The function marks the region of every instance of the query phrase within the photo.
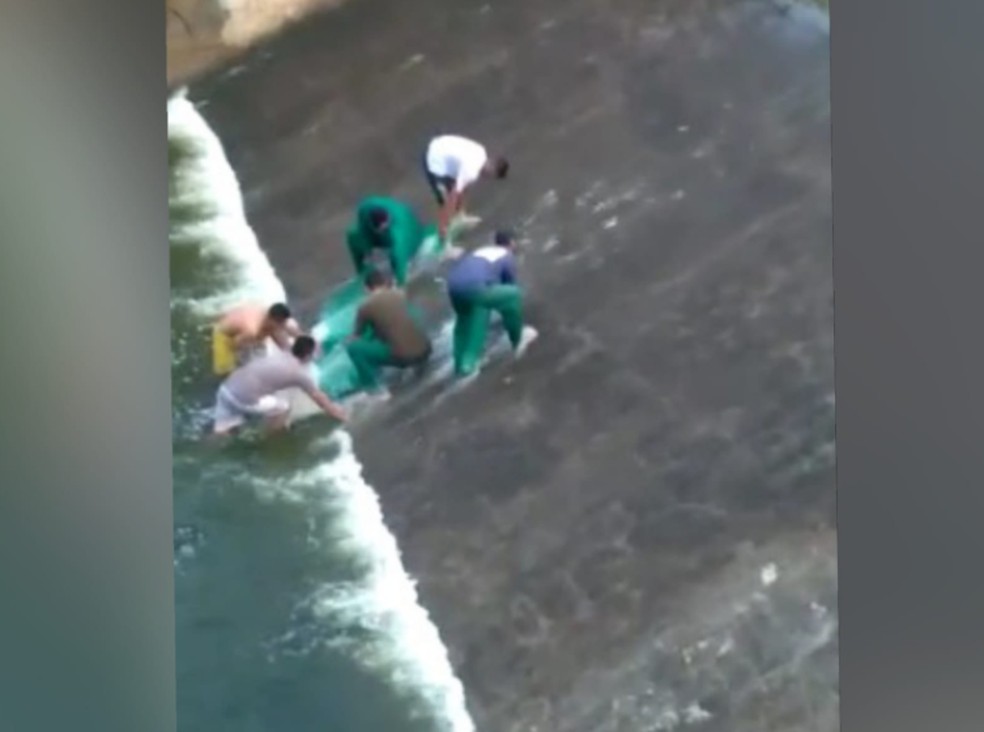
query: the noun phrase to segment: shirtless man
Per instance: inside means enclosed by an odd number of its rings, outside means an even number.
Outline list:
[[[277,393],[290,388],[298,388],[305,392],[327,415],[339,421],[345,422],[345,415],[341,408],[318,388],[308,370],[308,366],[316,352],[316,343],[310,336],[302,335],[295,339],[289,351],[279,351],[258,357],[233,372],[218,388],[214,412],[213,435],[222,436],[234,432],[251,417],[263,419],[269,431],[286,429],[291,406]]]
[[[432,139],[425,150],[423,163],[425,175],[439,206],[438,228],[442,241],[446,237],[449,224],[455,215],[464,213],[464,192],[481,178],[505,179],[509,170],[509,164],[505,157],[490,157],[485,147],[476,141],[457,135],[442,135]]]
[[[286,350],[290,348],[290,338],[300,336],[300,330],[297,324],[292,318],[289,308],[283,303],[277,303],[268,307],[254,303],[247,303],[227,312],[213,327],[212,347],[213,355],[213,371],[218,376],[226,376],[234,370],[241,360],[241,356],[244,352],[262,345],[268,337],[272,339],[281,349]]]

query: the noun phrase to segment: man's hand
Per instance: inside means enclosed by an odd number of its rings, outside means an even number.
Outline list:
[[[314,402],[329,416],[343,423],[347,421],[347,416],[340,406],[336,404],[318,389],[310,395]]]

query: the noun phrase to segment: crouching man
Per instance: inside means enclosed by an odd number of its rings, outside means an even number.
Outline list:
[[[292,344],[289,351],[278,351],[255,358],[233,372],[219,387],[216,398],[213,433],[217,436],[226,435],[235,431],[251,418],[261,419],[269,432],[285,429],[288,425],[290,405],[277,394],[285,389],[298,388],[305,393],[329,416],[339,421],[345,422],[345,415],[341,408],[317,387],[308,369],[316,350],[316,343],[310,336],[300,335]]]
[[[524,324],[523,305],[523,293],[517,282],[514,250],[515,240],[511,231],[501,230],[495,234],[494,243],[469,252],[456,261],[447,275],[447,288],[455,318],[453,337],[453,351],[455,374],[461,377],[470,376],[477,371],[485,346],[486,336],[491,313],[496,312],[500,317],[515,354],[519,355],[537,335],[536,330]]]
[[[404,293],[392,287],[388,279],[373,269],[366,274],[365,283],[370,294],[359,308],[353,333],[346,345],[347,352],[357,372],[362,390],[373,392],[380,391],[379,374],[382,367],[409,368],[422,368],[431,356],[431,344],[427,334],[416,318]]]

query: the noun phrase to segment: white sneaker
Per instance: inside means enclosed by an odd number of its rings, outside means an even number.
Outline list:
[[[515,356],[518,357],[522,356],[531,343],[537,338],[539,334],[537,330],[531,326],[524,326],[519,343],[515,351]]]

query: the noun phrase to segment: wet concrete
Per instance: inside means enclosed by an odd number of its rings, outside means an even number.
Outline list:
[[[425,207],[430,202],[418,169],[420,148],[434,131],[453,130],[482,139],[514,160],[510,182],[483,186],[472,205],[487,221],[520,227],[530,314],[542,335],[523,359],[494,362],[475,382],[449,398],[399,400],[357,435],[357,447],[422,592],[453,654],[480,729],[588,732],[685,729],[735,731],[837,729],[834,437],[828,42],[821,16],[785,4],[710,0],[418,0],[360,0],[310,21],[191,90],[224,141],[243,185],[250,218],[295,301],[314,314],[327,285],[349,276],[340,236],[355,201],[367,192],[389,192]]]

